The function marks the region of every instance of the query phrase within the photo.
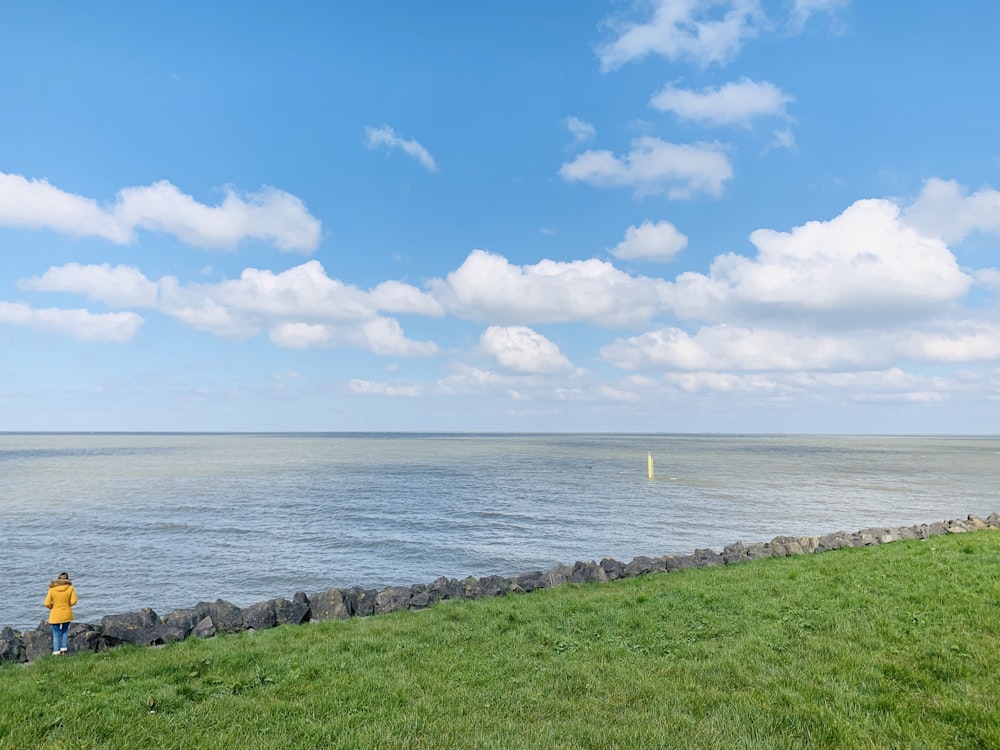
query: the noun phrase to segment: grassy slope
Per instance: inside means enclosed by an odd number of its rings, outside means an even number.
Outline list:
[[[159,649],[129,649],[0,667],[0,748],[392,748],[634,748],[689,747],[998,748],[1000,736],[1000,532],[984,532],[669,574],[604,584],[573,586],[496,599],[445,603],[429,610],[183,642]]]

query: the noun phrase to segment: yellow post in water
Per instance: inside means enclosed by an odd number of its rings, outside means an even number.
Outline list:
[[[654,469],[653,460],[650,452],[648,455],[648,477],[651,481],[654,477]]]

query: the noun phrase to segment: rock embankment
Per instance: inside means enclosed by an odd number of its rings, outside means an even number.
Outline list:
[[[387,587],[381,590],[358,587],[335,588],[309,595],[300,591],[290,599],[276,598],[241,608],[221,599],[178,610],[162,617],[148,607],[136,612],[104,616],[100,624],[72,623],[69,633],[69,652],[102,651],[124,644],[140,646],[160,645],[193,637],[208,638],[220,633],[262,630],[280,625],[370,616],[403,609],[422,610],[444,600],[471,599],[525,592],[572,583],[601,582],[683,569],[735,564],[763,558],[823,552],[848,547],[874,546],[900,540],[926,539],[932,536],[1000,528],[1000,514],[993,513],[986,520],[976,517],[907,527],[871,528],[851,533],[840,531],[820,536],[786,537],[745,545],[741,541],[727,546],[720,552],[699,548],[693,554],[635,558],[627,564],[606,557],[599,562],[576,562],[573,566],[560,564],[547,571],[533,571],[509,578],[493,575],[481,578],[469,577],[461,580],[442,577],[430,583]],[[51,629],[43,621],[35,631],[18,632],[7,627],[0,630],[0,661],[29,662],[51,653]]]

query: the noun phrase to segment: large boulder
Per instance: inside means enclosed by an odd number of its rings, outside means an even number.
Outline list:
[[[274,605],[276,621],[277,625],[292,624],[297,625],[309,619],[310,615],[310,600],[304,592],[297,592],[290,601],[283,598],[278,598],[274,600]]]
[[[98,628],[90,624],[73,622],[70,627],[68,634],[68,653],[106,651],[107,644]]]
[[[384,614],[403,609],[408,609],[411,593],[409,587],[397,586],[390,586],[377,593],[375,600],[374,610],[375,614]]]
[[[235,633],[243,629],[243,610],[227,601],[219,599],[212,603],[206,602],[199,602],[196,606],[197,611],[202,618],[210,617],[217,631]]]
[[[206,616],[199,621],[191,631],[192,636],[200,638],[210,638],[215,636],[218,632],[210,616]]]
[[[144,608],[138,612],[104,616],[101,621],[100,636],[111,645],[128,644],[139,646],[162,645],[166,643],[183,640],[188,634],[184,629],[173,624],[163,622],[151,608]]]
[[[185,636],[190,635],[196,625],[204,616],[200,614],[197,608],[176,609],[162,618],[163,621],[183,632]]]
[[[348,619],[351,615],[350,606],[343,591],[338,588],[331,588],[326,591],[309,596],[309,612],[311,621],[319,621],[335,619]]]
[[[367,617],[375,614],[375,601],[379,591],[372,589],[365,589],[359,586],[356,586],[344,591],[344,595],[348,610],[351,616]]]
[[[4,627],[0,632],[0,662],[9,661],[21,661],[23,658],[23,651],[21,635],[17,632],[8,627]]]
[[[260,630],[272,628],[277,624],[277,618],[275,610],[275,600],[271,599],[253,604],[243,610],[243,628],[250,630]]]
[[[23,652],[23,658],[27,661],[34,661],[44,656],[52,654],[52,648],[53,642],[50,624],[41,621],[37,629],[23,632],[21,640]]]

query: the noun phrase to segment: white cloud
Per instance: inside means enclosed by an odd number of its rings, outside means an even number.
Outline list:
[[[724,64],[734,58],[745,40],[756,36],[763,17],[758,0],[656,0],[652,17],[644,23],[629,23],[614,18],[608,23],[617,33],[617,38],[597,49],[602,70],[613,70],[630,61],[642,59],[651,54],[657,54],[671,61],[688,60],[700,65]]]
[[[269,338],[275,345],[285,348],[305,350],[309,348],[325,346],[329,345],[331,339],[329,326],[321,324],[294,322],[277,324],[270,332]]]
[[[360,327],[352,329],[351,343],[360,348],[368,349],[374,353],[384,356],[431,356],[438,353],[438,346],[432,342],[422,342],[410,340],[406,338],[400,325],[394,318],[377,317],[363,323]]]
[[[975,271],[974,275],[977,284],[995,292],[1000,291],[1000,269],[992,268],[985,268]]]
[[[146,187],[130,187],[119,191],[114,204],[103,208],[95,200],[63,191],[42,180],[30,180],[19,175],[0,173],[0,225],[46,228],[68,234],[99,237],[118,244],[135,242],[137,228],[173,235],[185,243],[204,248],[231,249],[247,238],[273,241],[280,250],[312,252],[318,246],[321,233],[321,223],[311,216],[300,199],[283,191],[267,187],[258,192],[240,195],[228,188],[222,203],[214,207],[199,203],[165,180]]]
[[[609,263],[597,260],[562,262],[544,260],[534,265],[513,266],[504,257],[481,250],[474,250],[462,265],[443,279],[432,279],[428,285],[431,292],[450,314],[461,318],[510,325],[578,321],[588,321],[600,326],[630,326],[645,323],[662,308],[661,296],[669,289],[667,282],[645,277],[634,277],[620,271]]]
[[[791,29],[798,31],[803,28],[811,16],[820,13],[832,14],[848,5],[851,0],[794,0],[794,5],[791,14]]]
[[[782,92],[780,88],[768,81],[756,82],[744,77],[737,82],[729,83],[714,89],[706,89],[701,92],[675,88],[669,85],[651,97],[650,105],[659,111],[672,112],[682,119],[701,121],[716,125],[749,124],[755,118],[765,116],[785,116],[785,104],[794,101],[792,97]]]
[[[61,309],[55,308],[35,309],[23,303],[13,303],[0,301],[0,323],[60,334],[83,341],[120,343],[131,340],[144,322],[143,318],[133,312],[94,313],[81,309]]]
[[[503,327],[499,326],[490,326],[480,337],[480,348],[497,362],[503,368],[517,373],[549,374],[563,372],[573,369],[571,363],[560,351],[556,344],[530,328],[522,326]]]
[[[382,311],[401,314],[412,314],[436,318],[443,317],[445,313],[440,303],[430,295],[408,284],[390,280],[379,284],[370,291],[372,303]]]
[[[796,139],[791,129],[786,128],[773,131],[771,140],[766,150],[777,148],[792,150],[796,149]]]
[[[348,346],[366,350],[382,356],[430,356],[439,352],[434,342],[418,342],[407,339],[397,321],[390,318],[376,317],[355,325],[294,322],[279,323],[270,329],[269,338],[275,345],[285,348],[304,349],[319,347],[335,347]]]
[[[599,187],[631,187],[639,196],[665,193],[670,199],[686,199],[697,193],[719,196],[723,190],[724,182],[732,177],[732,168],[720,145],[707,143],[687,144],[668,143],[654,137],[644,136],[633,140],[631,151],[620,158],[605,150],[589,150],[561,166],[560,175],[568,181],[581,181]]]
[[[348,386],[351,392],[360,395],[402,397],[420,397],[423,390],[419,385],[397,385],[359,379],[352,379]]]
[[[956,363],[975,362],[986,362],[1000,360],[1000,324],[982,321],[965,321],[951,324],[946,331],[914,331],[902,334],[898,347],[901,354],[910,358],[924,361]]]
[[[628,371],[713,372],[837,372],[880,369],[899,361],[939,364],[990,362],[1000,359],[1000,324],[980,321],[944,321],[935,322],[924,329],[896,328],[889,326],[874,330],[845,332],[769,327],[750,328],[725,324],[700,328],[694,335],[680,329],[669,327],[618,340],[602,348],[600,354],[609,364]]]
[[[939,237],[950,243],[958,243],[975,230],[1000,237],[1000,191],[989,188],[983,188],[973,194],[966,194],[966,189],[954,181],[948,181],[932,177],[926,181],[918,199],[907,208],[904,214],[907,222],[926,234]]]
[[[688,238],[671,223],[667,221],[653,223],[646,221],[639,226],[630,226],[626,231],[624,240],[609,251],[612,255],[621,259],[636,259],[663,262],[670,261],[687,246]]]
[[[321,232],[320,222],[311,216],[300,199],[286,192],[268,186],[257,192],[240,195],[228,188],[221,204],[213,207],[199,203],[166,180],[150,186],[127,188],[119,192],[115,215],[124,225],[174,235],[187,244],[207,248],[232,249],[245,239],[272,240],[279,250],[312,252],[318,246]]]
[[[438,317],[444,314],[440,304],[427,293],[400,282],[384,282],[369,293],[328,277],[320,262],[313,260],[279,273],[253,268],[244,269],[239,278],[213,283],[182,284],[175,278],[167,276],[152,282],[135,268],[71,264],[48,270],[43,276],[18,282],[22,289],[76,293],[115,307],[130,306],[154,308],[198,330],[229,338],[245,339],[267,330],[271,341],[278,346],[301,349],[318,346],[356,346],[384,355],[425,356],[438,352],[435,343],[406,340],[397,321],[379,315],[380,310]]]
[[[596,134],[596,129],[593,125],[573,116],[569,116],[565,121],[566,126],[574,138],[574,143],[577,144],[593,139]]]
[[[953,254],[941,240],[922,235],[899,220],[899,208],[885,200],[860,200],[829,222],[811,221],[787,233],[761,229],[750,234],[750,241],[759,249],[755,260],[731,253],[715,258],[708,275],[691,272],[681,274],[672,287],[672,307],[683,318],[725,319],[738,312],[743,315],[807,314],[838,315],[841,321],[859,325],[871,324],[873,315],[924,315],[931,308],[955,301],[967,292],[973,279],[960,270]]]
[[[720,325],[702,328],[693,336],[678,328],[665,328],[615,342],[601,349],[601,356],[615,366],[627,370],[716,370],[763,371],[813,369],[823,370],[864,366],[868,368],[885,357],[886,353],[876,340],[866,341],[864,337],[835,336],[770,328],[745,328],[737,326]]]
[[[367,145],[369,149],[383,147],[391,149],[399,149],[410,156],[416,159],[430,172],[437,172],[438,170],[435,160],[425,147],[415,140],[404,139],[397,135],[393,128],[387,125],[378,128],[366,127]]]
[[[63,266],[50,268],[42,276],[18,281],[17,287],[24,290],[58,292],[79,294],[92,301],[100,300],[112,307],[154,307],[157,299],[157,285],[133,267],[119,265],[112,268],[109,264],[95,265],[83,265],[76,263],[69,263]]]
[[[28,179],[20,175],[0,173],[0,225],[26,227],[34,229],[48,228],[61,233],[83,236],[96,236],[118,244],[123,244],[134,240],[132,229],[121,225],[112,212],[102,209],[95,200],[62,191],[44,180]]]

